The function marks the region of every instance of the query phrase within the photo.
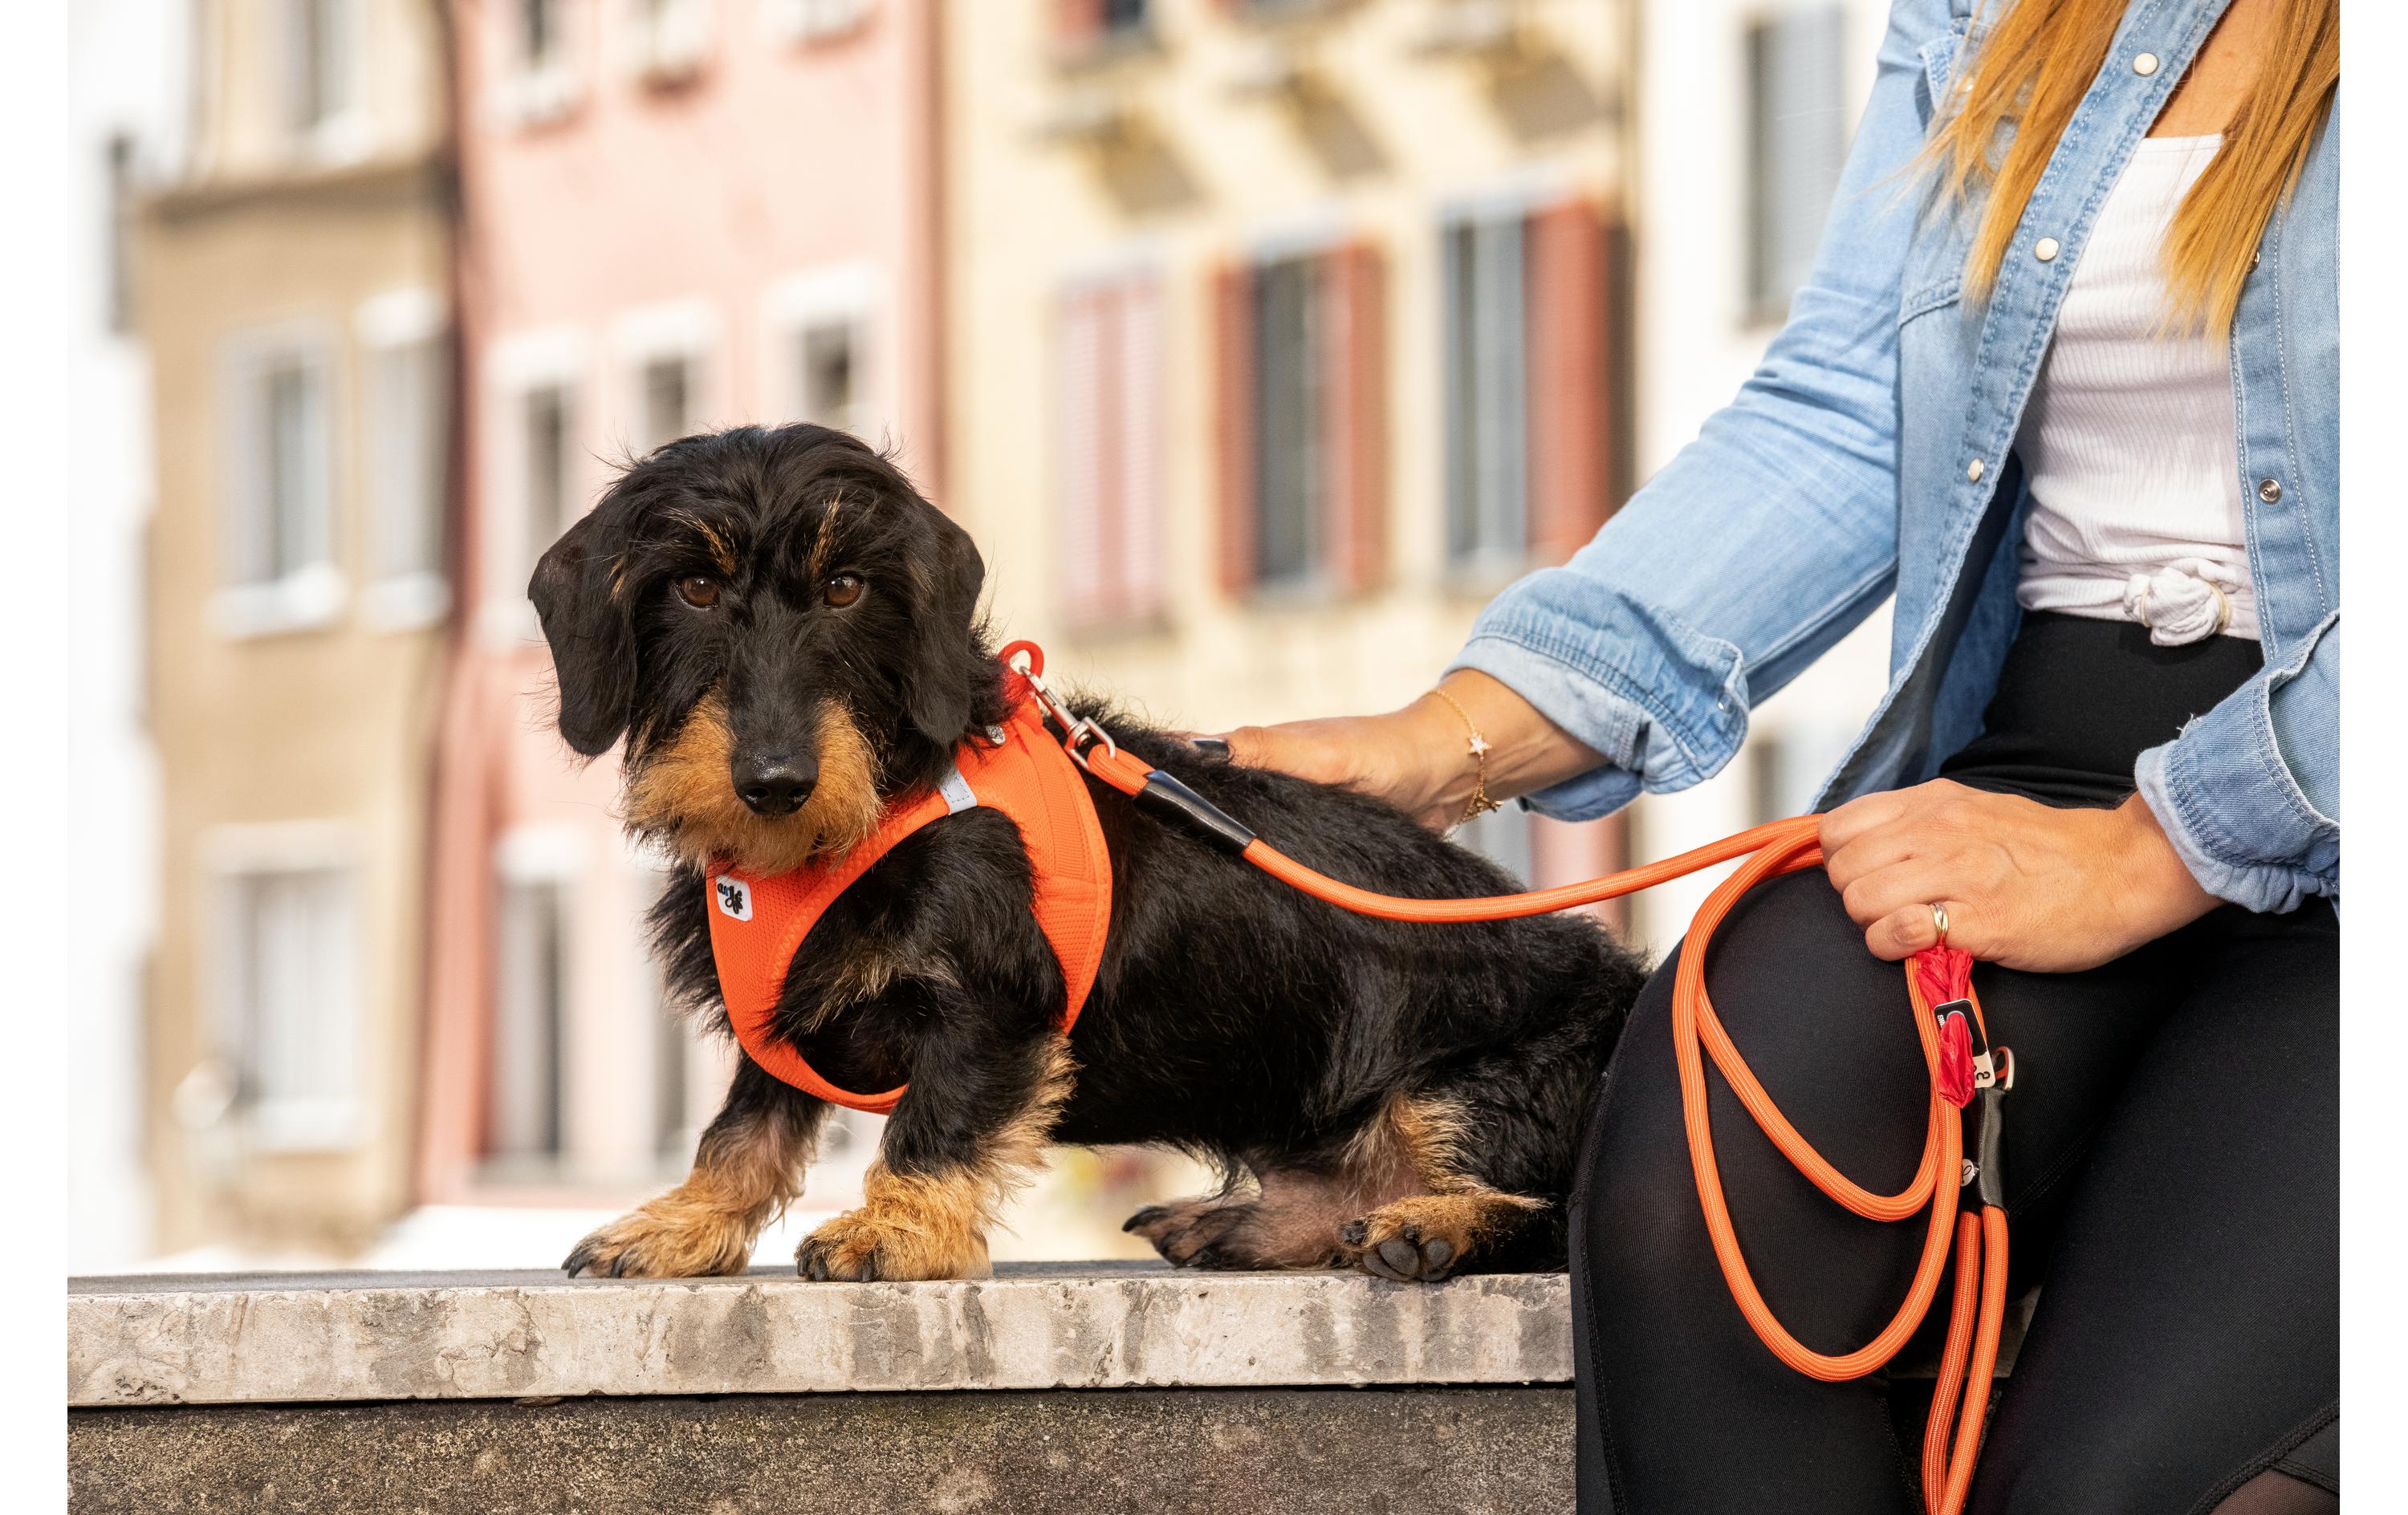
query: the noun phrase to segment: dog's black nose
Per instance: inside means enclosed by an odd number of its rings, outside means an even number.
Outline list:
[[[736,758],[731,764],[731,779],[741,800],[756,814],[774,818],[792,814],[805,803],[816,784],[816,763],[782,755]]]

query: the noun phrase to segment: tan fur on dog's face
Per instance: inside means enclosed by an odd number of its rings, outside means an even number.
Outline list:
[[[876,765],[869,744],[849,713],[836,701],[822,702],[815,715],[819,779],[808,801],[793,814],[772,818],[756,814],[744,804],[731,778],[730,756],[734,741],[724,699],[714,690],[697,703],[676,736],[629,773],[624,820],[631,830],[662,842],[675,856],[695,866],[730,865],[755,876],[790,872],[817,857],[841,855],[874,831],[881,814]]]

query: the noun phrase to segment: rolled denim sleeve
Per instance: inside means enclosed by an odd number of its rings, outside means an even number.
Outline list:
[[[2136,771],[2140,793],[2191,873],[2209,893],[2256,911],[2288,911],[2314,896],[2338,897],[2341,852],[2339,716],[2340,614],[2336,609],[2281,666],[2268,666],[2170,742],[2143,753]]]
[[[1898,318],[1914,212],[1895,183],[1922,145],[1928,100],[1925,51],[1951,27],[1946,0],[1899,0],[1892,10],[1873,84],[1811,275],[1760,366],[1737,396],[1566,565],[1527,575],[1486,607],[1453,665],[1491,674],[1606,759],[1606,766],[1528,796],[1534,808],[1563,819],[1593,819],[1649,791],[1679,790],[1716,774],[1740,749],[1752,702],[1770,696],[1865,618],[1893,589],[1898,548]]]

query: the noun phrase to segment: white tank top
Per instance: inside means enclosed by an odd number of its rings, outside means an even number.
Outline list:
[[[2258,631],[2248,565],[2227,334],[2167,336],[2162,249],[2179,202],[2220,146],[2220,136],[2144,138],[2107,199],[2070,282],[2016,441],[2032,497],[2021,550],[2018,601],[2024,608],[2145,623],[2158,645],[2181,645],[2220,633],[2257,640]]]

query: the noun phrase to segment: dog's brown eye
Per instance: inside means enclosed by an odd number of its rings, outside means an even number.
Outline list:
[[[677,584],[677,592],[686,603],[698,608],[710,608],[717,603],[721,591],[719,581],[708,576],[695,575],[681,579]]]
[[[827,605],[836,607],[848,607],[859,599],[864,588],[864,581],[858,575],[839,574],[829,579],[824,588],[824,597]]]

